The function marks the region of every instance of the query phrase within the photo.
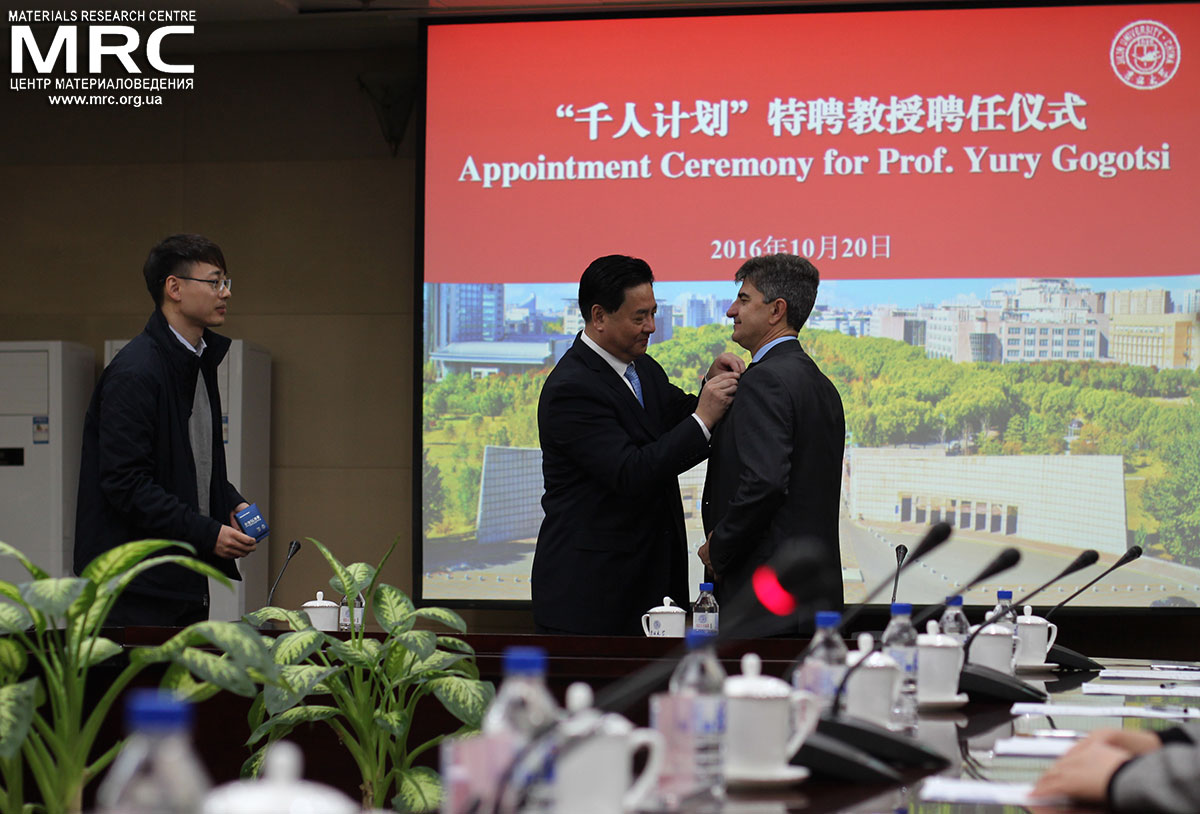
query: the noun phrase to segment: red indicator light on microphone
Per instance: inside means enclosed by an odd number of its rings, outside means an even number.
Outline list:
[[[753,590],[760,603],[769,611],[778,616],[786,616],[792,613],[796,607],[795,601],[791,594],[780,584],[775,571],[766,565],[761,565],[754,573],[752,579]]]

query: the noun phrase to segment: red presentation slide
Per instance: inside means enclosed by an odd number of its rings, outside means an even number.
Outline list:
[[[660,280],[727,279],[745,257],[781,251],[809,255],[827,279],[1160,276],[1194,273],[1200,181],[1200,74],[1182,51],[1200,39],[1200,7],[1191,4],[1092,7],[946,10],[439,25],[429,27],[424,270],[426,282],[558,282],[575,279],[591,258],[613,252],[647,257]]]

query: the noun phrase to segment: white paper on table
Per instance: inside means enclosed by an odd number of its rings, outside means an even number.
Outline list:
[[[1176,685],[1172,682],[1165,682],[1161,684],[1136,685],[1110,684],[1083,684],[1082,691],[1086,695],[1160,696],[1193,697],[1200,697],[1200,686],[1194,685]]]
[[[1025,736],[999,739],[995,744],[993,751],[994,756],[1010,756],[1055,758],[1064,754],[1077,744],[1078,740],[1074,738],[1036,737]]]
[[[1200,672],[1200,664],[1151,664],[1151,669],[1157,671],[1167,671],[1172,670],[1192,672]]]
[[[1200,716],[1200,709],[1183,707],[1157,709],[1149,707],[1129,706],[1099,706],[1078,704],[1018,702],[1012,705],[1011,712],[1015,715],[1069,716],[1084,717],[1126,717],[1172,719],[1185,719]]]
[[[1035,802],[1053,804],[1057,799],[1034,798],[1031,794],[1033,783],[1007,783],[979,780],[934,776],[925,779],[920,790],[920,800],[925,801],[937,801],[963,803],[1011,805],[1028,805]]]
[[[1200,682],[1200,671],[1182,670],[1153,670],[1106,669],[1099,672],[1098,678],[1103,679],[1144,679],[1153,681],[1164,680],[1170,680]]]

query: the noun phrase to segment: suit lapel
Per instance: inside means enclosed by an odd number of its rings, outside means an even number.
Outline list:
[[[641,381],[646,409],[640,404],[629,386],[616,374],[612,367],[578,337],[571,349],[578,352],[581,360],[605,386],[612,390],[618,402],[624,411],[635,419],[652,437],[657,437],[657,432],[650,418],[650,412],[648,408],[657,397],[657,389],[648,382],[651,377],[643,374],[643,367],[635,362]]]

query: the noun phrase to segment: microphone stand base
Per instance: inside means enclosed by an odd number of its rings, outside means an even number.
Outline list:
[[[895,785],[903,782],[901,775],[891,767],[864,751],[818,731],[813,731],[806,738],[801,748],[791,760],[792,764],[806,767],[816,774],[835,779],[857,783]]]
[[[968,663],[963,668],[960,676],[959,691],[967,693],[971,701],[1006,702],[1043,702],[1048,698],[1047,693],[1011,675],[978,664]]]
[[[1103,669],[1102,665],[1074,650],[1055,644],[1051,648],[1046,658],[1047,662],[1058,664],[1065,668],[1074,670],[1098,671]]]
[[[862,719],[848,716],[823,715],[818,723],[817,732],[867,753],[884,762],[901,766],[910,766],[936,770],[949,766],[949,760],[939,753],[931,750],[915,739]]]

